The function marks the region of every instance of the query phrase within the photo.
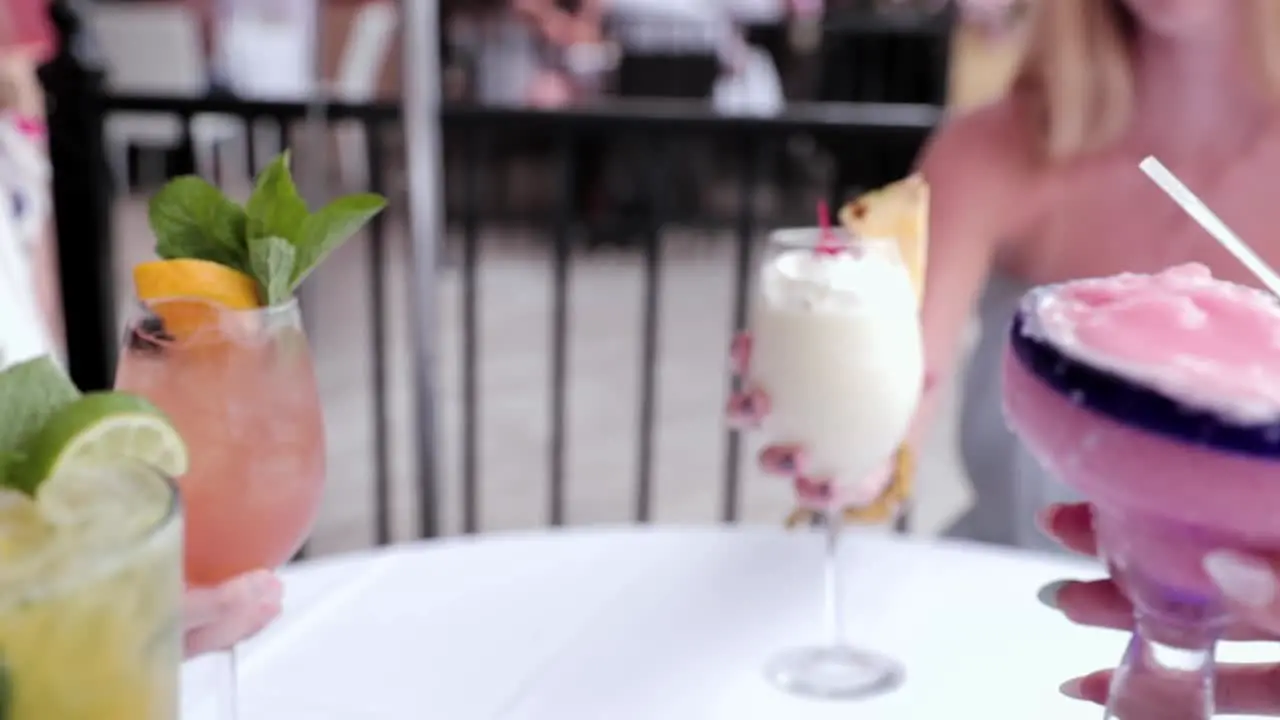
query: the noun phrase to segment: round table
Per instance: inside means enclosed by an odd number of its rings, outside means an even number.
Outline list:
[[[822,639],[822,541],[817,534],[748,529],[622,529],[550,532],[426,542],[308,563],[286,570],[286,611],[273,627],[241,648],[240,672],[242,720],[488,719],[621,720],[742,720],[751,718],[905,720],[981,713],[988,718],[1097,719],[1099,709],[1060,697],[1055,688],[1064,680],[1117,660],[1125,642],[1120,633],[1076,628],[1035,600],[1036,590],[1053,579],[1098,577],[1102,570],[1094,563],[964,543],[916,540],[851,532],[844,547],[848,629],[854,643],[894,655],[906,666],[906,683],[893,694],[854,703],[802,700],[778,692],[764,680],[762,666],[773,651]],[[184,718],[195,717],[208,692],[197,660],[186,669]],[[1229,659],[1275,658],[1274,647],[1227,647]]]

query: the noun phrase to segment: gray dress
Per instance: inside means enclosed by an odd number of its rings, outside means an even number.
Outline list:
[[[1078,500],[1078,496],[1044,470],[1007,427],[1002,411],[1000,369],[1009,324],[1020,299],[1029,287],[1026,283],[1003,276],[993,275],[980,301],[979,312],[982,328],[980,341],[972,356],[964,380],[960,422],[961,451],[966,470],[974,489],[974,506],[945,533],[951,536],[1031,549],[1058,550],[1058,546],[1040,532],[1035,521],[1036,513],[1049,503]]]

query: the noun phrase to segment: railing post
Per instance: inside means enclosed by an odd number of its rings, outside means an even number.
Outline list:
[[[77,0],[51,0],[48,13],[56,32],[57,52],[37,73],[45,90],[52,180],[53,211],[56,228],[61,296],[65,321],[68,370],[78,386],[85,391],[112,387],[117,337],[111,237],[112,188],[104,148],[104,73],[90,49],[91,41]]]
[[[402,103],[407,145],[406,161],[409,179],[409,217],[412,276],[410,301],[416,377],[417,461],[419,480],[420,531],[423,538],[439,535],[441,514],[439,501],[436,424],[436,375],[437,264],[439,244],[444,232],[441,149],[441,117],[439,31],[439,0],[403,0],[402,42],[403,46]]]

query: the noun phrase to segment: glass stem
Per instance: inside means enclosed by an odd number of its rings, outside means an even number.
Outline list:
[[[840,537],[842,528],[843,514],[837,507],[827,511],[824,524],[825,536],[825,598],[828,640],[833,648],[845,647],[846,637],[843,616],[843,586],[839,563]]]
[[[1211,626],[1179,624],[1158,620],[1139,612],[1135,630],[1121,665],[1113,675],[1105,717],[1106,720],[1211,720],[1214,714],[1214,687],[1215,653],[1218,630]]]
[[[229,650],[218,653],[216,661],[220,668],[220,682],[218,702],[221,708],[218,717],[222,720],[239,720],[238,673],[238,667],[236,647],[232,646]]]

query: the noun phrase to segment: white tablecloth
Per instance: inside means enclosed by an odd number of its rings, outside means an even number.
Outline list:
[[[760,670],[772,651],[822,638],[821,541],[816,535],[764,530],[622,530],[536,534],[419,544],[302,566],[285,574],[288,596],[283,620],[241,651],[242,720],[490,719],[607,720],[815,719],[906,720],[946,717],[1036,718],[1042,720],[1097,719],[1100,710],[1061,698],[1055,688],[1067,678],[1107,665],[1119,657],[1125,639],[1119,633],[1075,628],[1034,600],[1038,587],[1057,578],[1098,576],[1094,564],[964,544],[912,541],[851,533],[845,551],[848,628],[856,644],[897,656],[907,668],[906,684],[893,694],[857,703],[805,701],[773,690]],[[1256,646],[1227,650],[1228,659],[1275,657],[1274,648]],[[208,688],[193,680],[183,688],[191,708]]]

